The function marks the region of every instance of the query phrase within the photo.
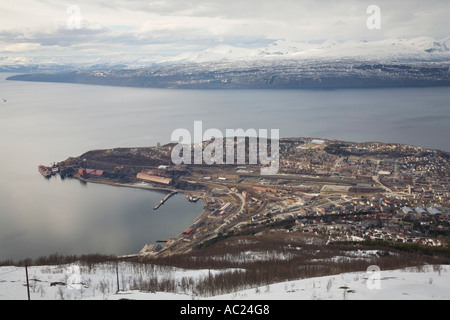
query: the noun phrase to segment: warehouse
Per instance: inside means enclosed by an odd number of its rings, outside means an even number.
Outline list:
[[[154,175],[150,175],[146,173],[140,172],[137,176],[138,179],[150,182],[167,185],[171,185],[173,183],[173,179],[159,176]]]

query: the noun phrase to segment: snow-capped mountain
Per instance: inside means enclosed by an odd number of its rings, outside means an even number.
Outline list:
[[[424,51],[430,53],[436,53],[440,52],[441,53],[450,51],[450,37],[441,41],[438,41],[432,38],[428,37],[419,37],[421,38],[408,39],[404,39],[400,40],[398,44],[402,44],[402,45],[414,47],[421,51]]]
[[[277,40],[263,47],[257,48],[246,48],[227,45],[219,45],[200,51],[186,52],[176,56],[157,57],[147,56],[129,56],[125,59],[117,56],[112,57],[98,57],[58,56],[54,57],[0,56],[0,72],[62,72],[72,70],[112,69],[133,69],[149,67],[156,64],[165,65],[184,63],[196,63],[242,61],[252,62],[256,61],[305,60],[341,60],[372,61],[381,63],[396,62],[413,62],[417,61],[428,62],[438,61],[443,62],[450,62],[450,37],[438,40],[430,37],[419,37],[411,39],[388,39],[376,41],[354,40],[342,42],[331,39],[319,42],[297,42],[285,40]]]
[[[318,43],[296,42],[278,40],[262,48],[252,49],[222,45],[198,52],[188,52],[176,57],[152,60],[145,56],[145,64],[140,56],[134,61],[121,61],[108,59],[87,61],[75,60],[66,64],[57,60],[48,63],[34,64],[27,59],[5,60],[10,63],[8,67],[2,67],[0,62],[0,71],[23,73],[29,74],[8,77],[9,80],[58,82],[164,88],[213,89],[257,89],[274,88],[278,89],[295,88],[348,88],[450,86],[450,38],[439,40],[422,37],[413,39],[401,39],[374,41],[351,41],[341,42],[330,40]]]
[[[230,46],[228,45],[219,45],[200,52],[187,52],[172,58],[163,60],[157,62],[161,63],[180,62],[194,62],[198,63],[211,61],[234,60],[239,60],[256,57],[255,51],[251,49]]]
[[[165,61],[178,62],[193,62],[198,63],[210,61],[274,59],[286,58],[293,59],[311,59],[315,58],[336,59],[350,58],[354,59],[369,60],[410,61],[446,61],[450,60],[450,38],[439,40],[427,37],[420,37],[412,39],[391,39],[375,41],[353,40],[342,42],[334,40],[328,40],[321,42],[297,42],[282,40],[275,41],[264,47],[255,49],[241,48],[223,45],[215,47],[199,52],[191,52],[180,55]]]

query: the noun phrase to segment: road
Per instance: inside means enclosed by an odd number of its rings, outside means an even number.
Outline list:
[[[385,190],[391,194],[394,194],[394,192],[390,189],[382,184],[379,180],[379,176],[377,175],[373,176],[372,177],[373,181],[377,184],[379,185]]]

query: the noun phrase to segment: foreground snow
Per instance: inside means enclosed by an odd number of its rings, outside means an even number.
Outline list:
[[[442,266],[440,272],[429,266],[422,272],[410,270],[381,271],[379,279],[371,274],[363,272],[345,274],[300,280],[276,284],[266,287],[238,292],[234,294],[214,297],[218,299],[257,300],[427,300],[431,299],[440,300],[450,300],[450,266]]]
[[[207,270],[184,270],[175,268],[159,267],[152,267],[151,270],[125,263],[121,263],[118,270],[115,265],[101,265],[89,270],[85,267],[80,267],[76,265],[28,267],[31,300],[77,300],[81,299],[108,300],[130,299],[143,300],[190,300],[194,299],[247,300],[370,300],[386,299],[407,300],[423,300],[427,299],[444,300],[450,300],[450,266],[426,266],[422,268],[413,268],[391,271],[383,271],[372,273],[363,272],[351,273],[286,282],[240,291],[230,294],[211,297],[199,297],[188,290],[180,288],[179,293],[152,292],[142,292],[134,290],[130,290],[132,283],[150,277],[165,278],[179,281],[183,278],[200,279],[209,275],[227,271]],[[0,300],[27,300],[25,268],[17,267],[0,267]],[[125,288],[117,293],[117,273],[119,277],[119,285]]]

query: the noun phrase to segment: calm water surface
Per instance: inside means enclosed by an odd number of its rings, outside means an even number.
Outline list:
[[[201,213],[203,203],[190,204],[182,195],[173,196],[159,211],[153,211],[153,207],[164,195],[156,192],[91,184],[84,185],[76,180],[61,180],[58,176],[46,181],[37,171],[37,166],[63,160],[71,156],[78,156],[89,150],[120,147],[151,146],[170,142],[171,131],[183,127],[193,132],[194,120],[202,120],[204,129],[217,128],[223,132],[227,129],[279,129],[282,137],[307,137],[330,138],[354,141],[377,141],[405,143],[450,151],[450,88],[332,90],[328,91],[302,90],[169,90],[4,81],[8,74],[0,74],[0,97],[8,101],[0,103],[0,260],[42,256],[57,252],[71,254],[98,252],[110,254],[125,254],[138,252],[144,244],[178,235]]]

